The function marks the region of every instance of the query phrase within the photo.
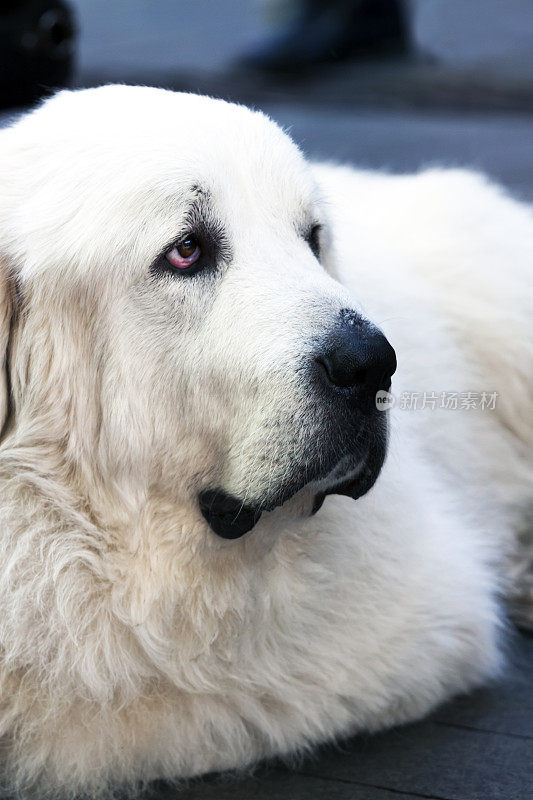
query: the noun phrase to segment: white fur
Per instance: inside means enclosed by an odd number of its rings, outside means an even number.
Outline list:
[[[178,779],[213,770],[246,766],[268,755],[288,755],[344,733],[373,730],[419,717],[449,696],[485,681],[500,665],[501,591],[527,599],[530,573],[515,543],[526,522],[533,483],[531,280],[533,213],[473,173],[435,169],[413,176],[395,177],[306,162],[288,137],[263,115],[219,101],[147,88],[109,87],[59,95],[0,135],[0,369],[6,356],[10,382],[0,385],[0,413],[7,411],[0,447],[0,722],[10,788],[55,796],[95,795],[155,778]],[[331,495],[317,516],[309,517],[312,490],[305,488],[238,541],[219,540],[200,515],[196,498],[200,487],[219,482],[241,497],[259,502],[298,463],[306,436],[321,437],[306,410],[297,368],[312,339],[343,306],[360,308],[387,333],[399,356],[392,391],[498,391],[495,411],[403,410],[397,404],[391,413],[389,458],[375,487],[358,502]],[[229,236],[231,253],[222,275],[197,281],[154,279],[148,270],[157,253],[181,233],[188,195],[206,190]],[[322,264],[318,263],[294,226],[310,214],[324,225]]]

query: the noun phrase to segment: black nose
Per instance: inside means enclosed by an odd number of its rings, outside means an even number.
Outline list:
[[[395,351],[381,331],[369,322],[354,312],[342,312],[340,322],[329,336],[323,351],[315,359],[323,371],[330,385],[337,387],[359,389],[374,398],[377,391],[390,389],[391,379],[397,365]]]

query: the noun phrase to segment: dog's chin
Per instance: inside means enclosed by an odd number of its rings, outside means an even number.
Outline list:
[[[237,539],[253,529],[264,511],[271,511],[287,502],[304,487],[293,485],[285,488],[273,502],[247,506],[242,500],[220,488],[204,490],[199,495],[198,500],[201,513],[213,531],[219,536],[226,539]],[[308,486],[314,497],[311,514],[317,513],[328,495],[335,494],[348,496],[356,501],[371,489],[378,477],[385,458],[385,448],[378,447],[359,463],[339,476],[339,467],[323,480]]]

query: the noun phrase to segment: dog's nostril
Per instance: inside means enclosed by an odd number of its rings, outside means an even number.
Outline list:
[[[366,369],[357,369],[337,352],[335,350],[333,353],[321,356],[316,359],[316,363],[321,367],[329,383],[340,388],[348,388],[358,384],[365,384],[368,374]]]
[[[363,368],[364,369],[357,370],[355,374],[354,373],[355,380],[357,384],[362,385],[366,384],[368,380],[368,370]]]

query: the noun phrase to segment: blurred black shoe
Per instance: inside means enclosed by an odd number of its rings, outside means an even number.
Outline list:
[[[261,70],[285,72],[300,71],[312,65],[358,57],[405,53],[409,50],[408,20],[402,0],[328,0],[303,0],[299,14],[286,30],[245,57],[242,61],[246,66]]]
[[[62,0],[1,0],[0,11],[0,107],[25,105],[33,102],[54,89],[67,85],[71,75],[73,63],[75,28],[73,15],[68,5]]]

